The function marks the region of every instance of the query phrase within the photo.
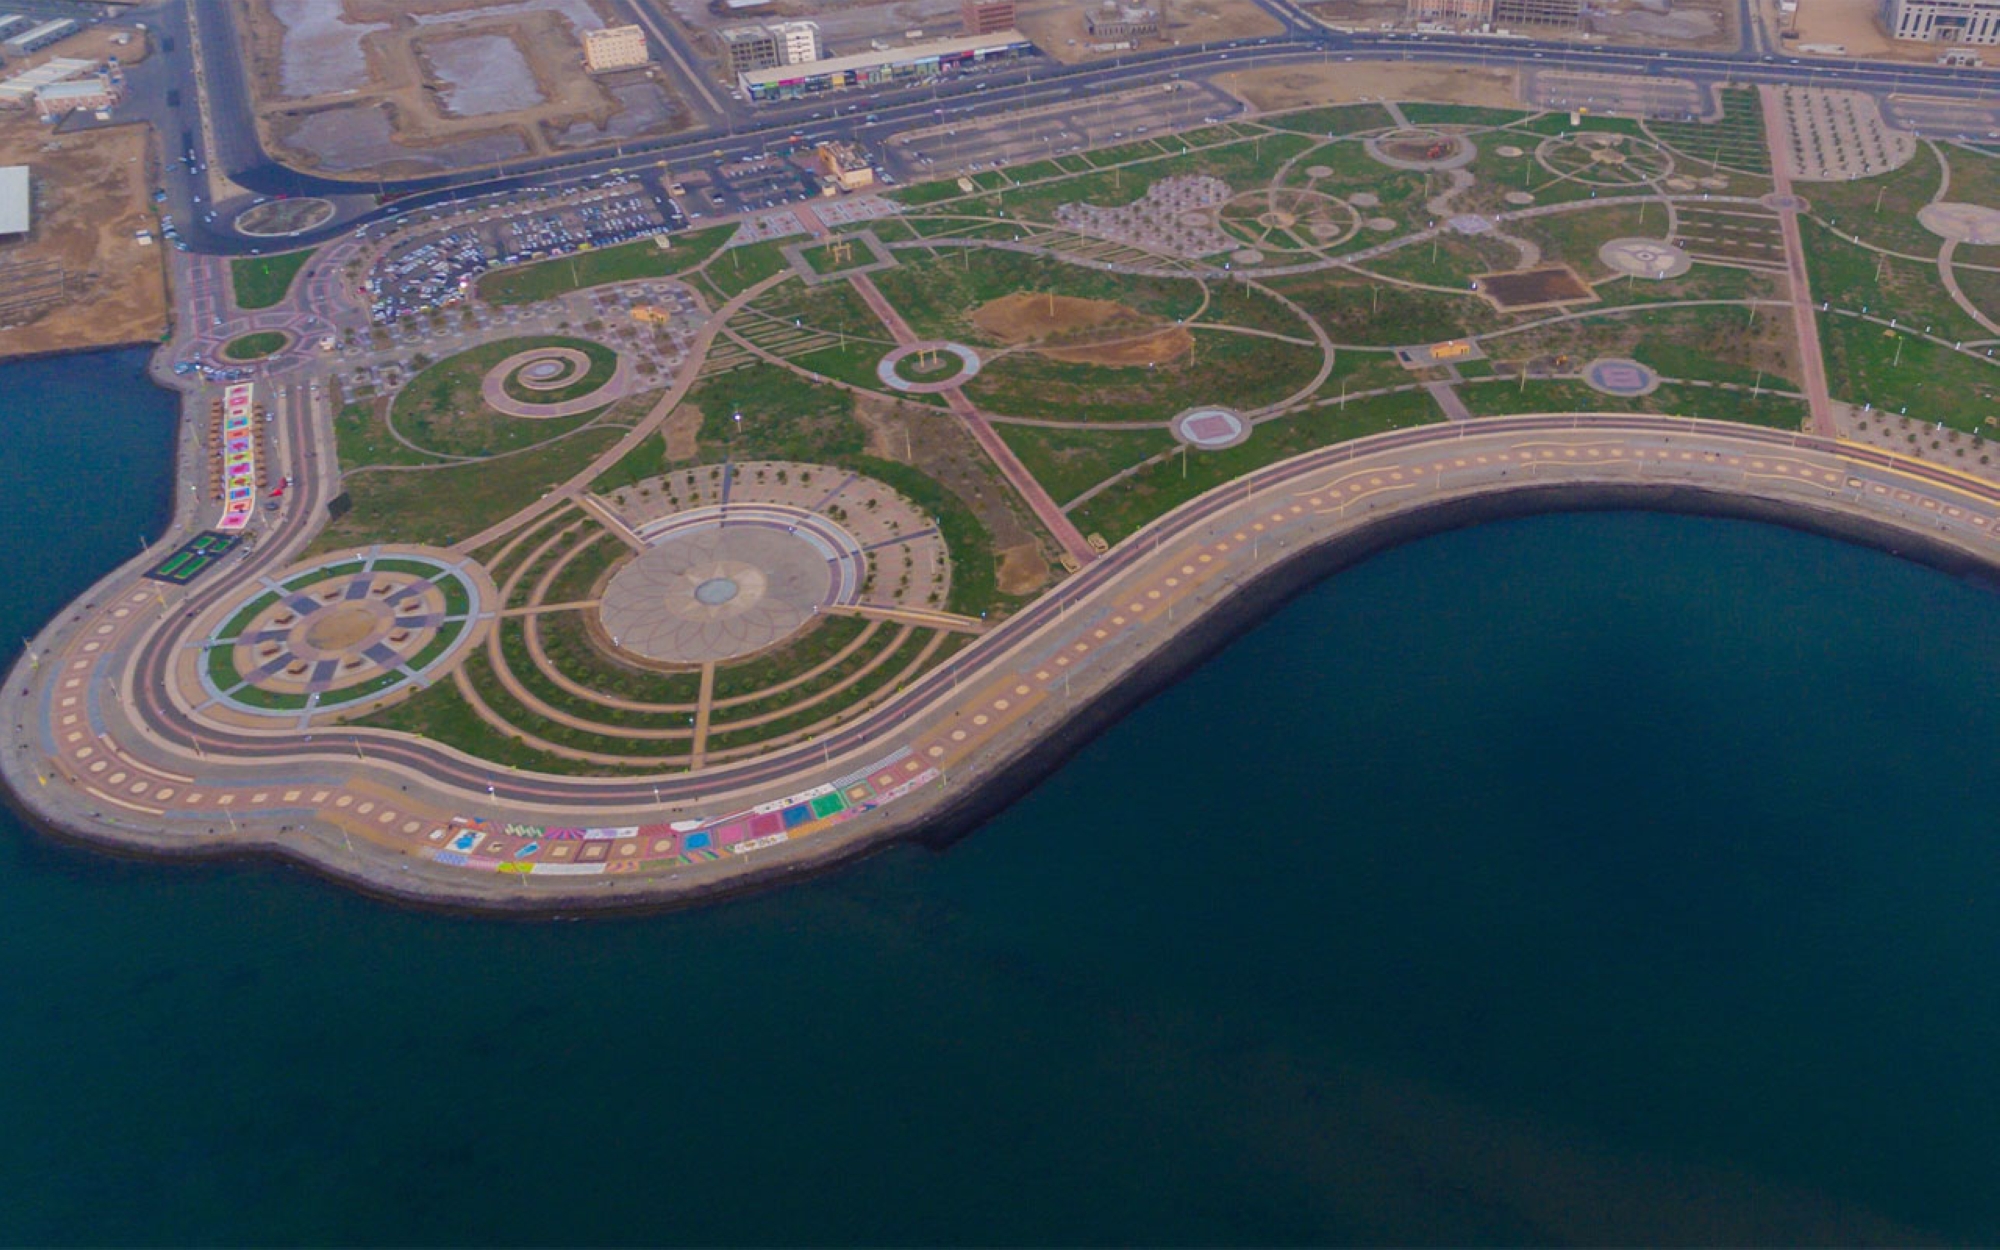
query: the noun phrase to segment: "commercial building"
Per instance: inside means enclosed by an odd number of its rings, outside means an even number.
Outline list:
[[[28,19],[18,14],[0,15],[0,39],[4,39],[28,24]]]
[[[583,39],[585,63],[588,72],[599,73],[645,65],[650,61],[650,51],[643,29],[636,25],[622,25],[586,32]]]
[[[2000,0],[1885,0],[1881,18],[1891,36],[1900,40],[1981,45],[2000,45]]]
[[[45,87],[95,70],[95,63],[86,59],[58,57],[32,69],[0,82],[0,107],[25,107],[32,102],[37,92]]]
[[[1093,39],[1122,40],[1156,37],[1161,29],[1161,17],[1158,9],[1113,3],[1085,11],[1085,31]]]
[[[822,174],[843,191],[859,190],[874,185],[876,178],[872,164],[853,145],[837,141],[822,144],[817,150],[816,162]]]
[[[31,229],[31,190],[28,166],[0,166],[0,240],[25,234]]]
[[[965,35],[985,35],[1014,29],[1016,18],[1015,0],[961,0],[961,21]]]
[[[1034,45],[1016,29],[988,35],[921,43],[899,48],[821,60],[807,66],[766,68],[739,74],[739,84],[747,97],[754,101],[788,99],[830,91],[925,79],[997,60],[1035,53]]]
[[[26,55],[54,43],[78,30],[78,23],[70,19],[56,19],[39,24],[17,35],[7,38],[2,46],[14,55]]]
[[[38,89],[34,94],[37,111],[45,118],[55,118],[76,109],[91,110],[109,109],[118,102],[120,93],[110,78],[102,73],[53,84]]]

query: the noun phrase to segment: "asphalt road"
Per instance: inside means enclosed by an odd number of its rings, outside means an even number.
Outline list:
[[[1097,63],[1064,67],[1042,57],[968,74],[931,86],[870,93],[834,93],[812,101],[755,107],[707,92],[710,109],[697,91],[688,101],[705,123],[697,130],[592,155],[567,155],[461,174],[363,184],[300,173],[272,160],[259,145],[227,0],[157,0],[133,12],[157,31],[164,51],[134,74],[134,108],[159,128],[165,151],[178,155],[192,141],[199,163],[214,163],[245,189],[260,195],[327,195],[346,209],[325,228],[289,241],[296,246],[316,243],[355,227],[429,205],[480,195],[537,190],[655,161],[711,163],[757,155],[796,132],[860,142],[877,151],[890,133],[974,109],[984,115],[1183,77],[1247,68],[1353,58],[1682,77],[1698,82],[1827,84],[1882,93],[1915,91],[1959,98],[2000,90],[2000,70],[1861,62],[1827,63],[1750,50],[1719,52],[1579,45],[1561,41],[1470,36],[1332,32],[1309,22],[1283,0],[1260,0],[1287,27],[1284,35],[1165,49]],[[169,201],[191,249],[218,254],[243,254],[270,246],[203,220],[193,197],[205,195],[204,178],[178,163],[167,167]],[[187,19],[186,5],[196,6],[208,69],[207,94],[216,150],[211,151],[201,129]],[[675,59],[699,67],[678,33],[651,19],[645,25]],[[1761,48],[1746,0],[1740,0],[1747,48]],[[390,205],[371,206],[358,194],[376,189],[396,198]]]

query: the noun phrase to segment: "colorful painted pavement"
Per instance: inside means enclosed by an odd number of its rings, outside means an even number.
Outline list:
[[[222,446],[224,509],[218,529],[233,533],[242,531],[254,516],[256,501],[256,479],[253,386],[248,383],[235,383],[226,388],[223,404]]]

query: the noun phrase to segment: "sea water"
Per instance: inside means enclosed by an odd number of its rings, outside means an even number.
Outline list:
[[[1317,586],[1106,734],[1011,810],[945,852],[900,847],[813,882],[682,914],[579,923],[498,922],[395,910],[277,864],[158,864],[110,858],[0,822],[6,961],[0,983],[0,1242],[1784,1242],[2000,1238],[1999,858],[1988,752],[2000,735],[2000,598],[1879,553],[1762,525],[1621,512],[1494,523],[1402,546]],[[30,631],[164,521],[173,406],[122,352],[0,369],[6,638]]]

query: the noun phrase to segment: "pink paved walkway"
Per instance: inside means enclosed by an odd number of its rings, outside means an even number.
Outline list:
[[[952,410],[1068,554],[1084,565],[1098,557],[1079,531],[957,386],[941,392]],[[848,276],[851,284],[901,345],[910,345],[921,341],[865,273]]]
[[[1836,433],[1831,411],[1831,402],[1809,282],[1797,210],[1786,208],[1778,212],[1786,259],[1797,344],[1801,355],[1801,373],[1814,433],[1832,438]],[[1775,194],[1780,197],[1792,196],[1789,149],[1785,138],[1788,132],[1779,88],[1767,84],[1759,89]]]

